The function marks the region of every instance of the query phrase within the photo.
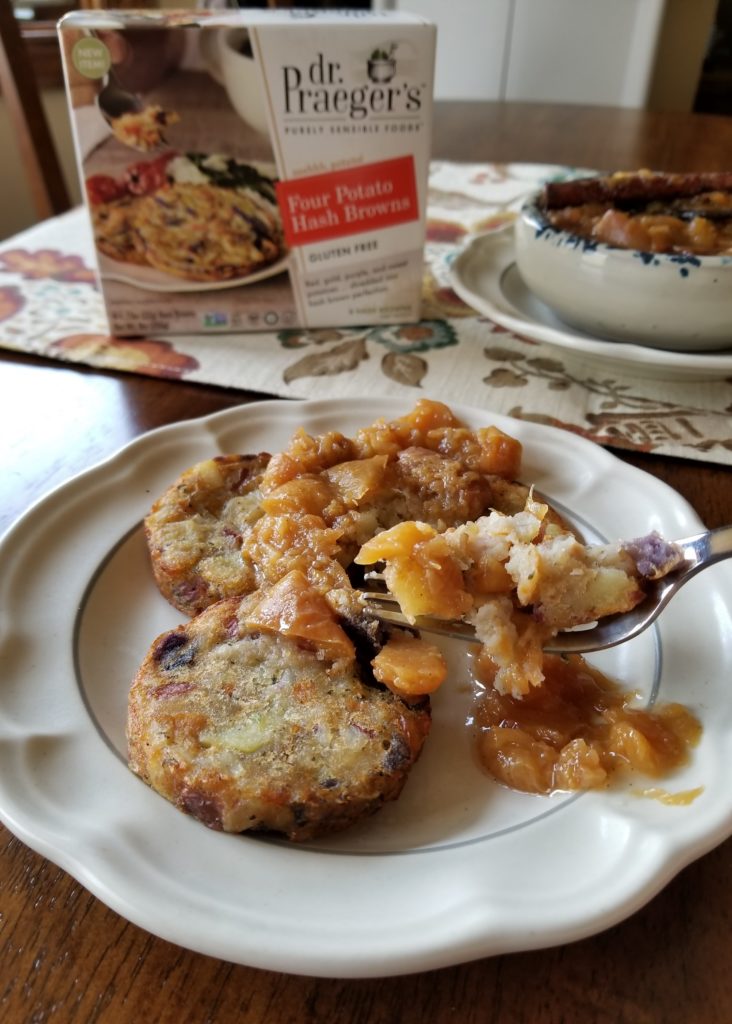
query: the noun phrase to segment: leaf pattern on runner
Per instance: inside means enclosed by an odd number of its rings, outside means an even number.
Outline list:
[[[377,343],[388,350],[379,363],[384,376],[397,383],[410,387],[419,387],[428,373],[429,365],[426,360],[418,357],[416,353],[458,344],[456,330],[443,319],[400,325],[381,325],[369,328],[316,330],[290,329],[279,332],[278,339],[285,349],[302,349],[310,345],[321,346],[334,341],[339,342],[330,348],[304,355],[282,372],[283,381],[288,384],[307,377],[330,376],[353,371],[369,357],[368,343]]]
[[[429,368],[425,359],[412,353],[404,353],[388,352],[382,357],[381,368],[385,375],[396,382],[411,387],[419,387]]]
[[[359,338],[354,340],[347,341],[321,352],[314,353],[304,356],[295,363],[286,368],[283,373],[283,380],[287,383],[306,377],[330,376],[348,372],[355,370],[361,361],[368,358],[365,339]]]

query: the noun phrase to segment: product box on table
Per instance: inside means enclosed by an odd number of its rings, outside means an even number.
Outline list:
[[[430,156],[435,27],[422,17],[394,12],[288,10],[228,11],[82,11],[66,14],[59,24],[68,97],[80,171],[96,244],[99,275],[112,333],[123,335],[260,330],[414,321],[420,317],[427,177]]]

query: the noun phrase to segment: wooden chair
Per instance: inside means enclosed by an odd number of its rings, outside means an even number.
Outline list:
[[[33,69],[10,0],[0,0],[0,87],[18,143],[34,206],[40,220],[70,209],[71,203],[54,143],[49,130]]]

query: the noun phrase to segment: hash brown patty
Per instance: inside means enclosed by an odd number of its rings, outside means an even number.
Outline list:
[[[292,840],[304,840],[345,828],[398,797],[431,727],[429,697],[411,705],[375,683],[369,668],[352,659],[331,660],[322,652],[279,634],[254,631],[246,625],[247,599],[232,598],[217,603],[190,622],[156,638],[133,683],[129,696],[128,743],[130,768],[162,796],[212,829],[234,832],[265,830],[283,834]]]
[[[183,473],[157,500],[145,520],[144,527],[155,580],[161,592],[171,604],[186,615],[193,616],[219,600],[250,592],[255,586],[253,567],[240,556],[243,538],[261,515],[259,484],[271,456],[265,453],[256,455],[229,454],[198,463]]]

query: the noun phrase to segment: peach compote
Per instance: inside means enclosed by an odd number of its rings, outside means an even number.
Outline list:
[[[324,651],[333,659],[352,659],[355,654],[353,644],[339,624],[334,619],[332,610],[324,596],[311,586],[303,573],[295,568],[268,590],[255,592],[248,600],[245,615],[245,622],[248,627],[274,632],[312,644],[317,651]]]
[[[393,420],[381,419],[359,430],[352,439],[334,430],[313,436],[298,428],[284,450],[270,457],[260,485],[259,515],[240,539],[240,554],[257,588],[274,588],[278,598],[283,595],[277,584],[285,577],[289,578],[288,601],[292,604],[293,579],[297,581],[300,603],[311,589],[324,596],[335,617],[356,621],[363,612],[360,595],[353,589],[346,571],[362,544],[407,520],[426,520],[432,533],[474,518],[490,507],[516,504],[528,491],[512,482],[520,471],[521,444],[493,426],[469,430],[445,404],[421,398],[410,412]],[[440,652],[429,644],[395,639],[386,642],[378,667],[381,681],[403,695],[431,692],[443,679],[446,671]],[[440,579],[450,574],[449,556],[441,537],[424,547],[424,559],[415,569],[415,579],[429,572],[443,547],[445,566]],[[298,637],[305,640],[311,615],[297,615]],[[458,568],[451,570],[456,584],[461,580]],[[452,604],[446,602],[445,611],[451,614]],[[459,611],[466,611],[471,599]]]
[[[444,403],[421,398],[405,416],[374,421],[350,437],[332,429],[313,436],[299,427],[283,450],[273,454],[215,456],[185,471],[158,501],[146,519],[146,535],[161,590],[178,609],[194,615],[224,597],[249,594],[250,627],[283,634],[339,659],[355,657],[359,642],[379,656],[374,668],[379,680],[407,699],[433,691],[443,680],[447,671],[440,649],[417,638],[383,634],[348,574],[355,555],[366,541],[401,522],[419,518],[438,531],[482,514],[487,508],[520,505],[526,489],[512,482],[520,470],[521,444],[492,425],[470,430]],[[437,540],[429,557],[433,557],[443,541]]]
[[[533,793],[549,793],[556,790],[581,790],[604,787],[615,774],[635,772],[656,778],[666,775],[687,760],[690,747],[697,742],[702,727],[689,710],[677,703],[656,704],[648,710],[631,707],[635,695],[627,693],[579,656],[544,656],[544,682],[518,699],[508,694],[501,694],[491,685],[495,669],[492,662],[477,656],[473,670],[480,686],[472,721],[480,764],[496,779],[512,789]]]

